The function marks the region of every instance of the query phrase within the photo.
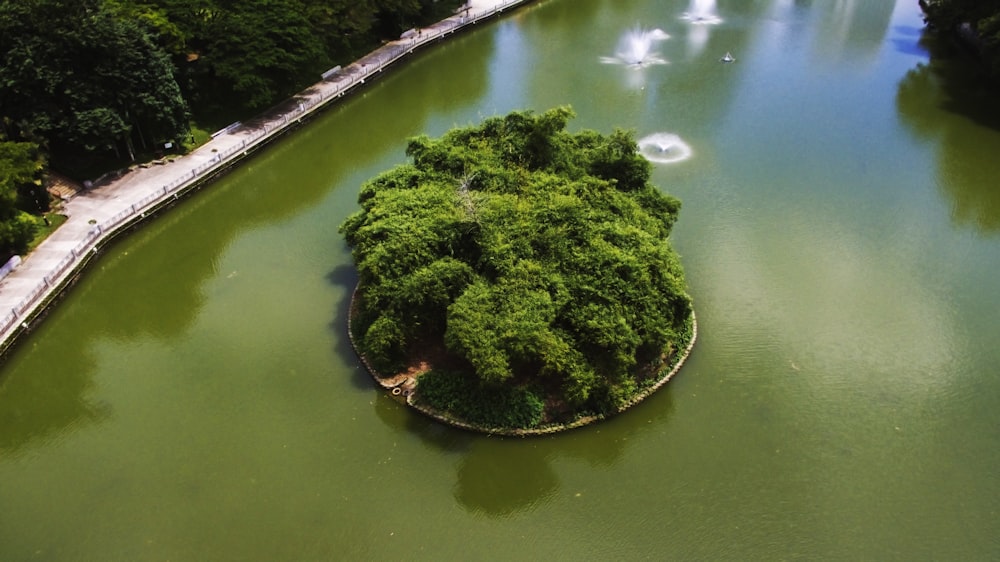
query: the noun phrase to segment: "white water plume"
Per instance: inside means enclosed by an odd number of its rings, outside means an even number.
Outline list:
[[[643,66],[655,64],[666,64],[666,62],[655,49],[655,43],[669,38],[669,35],[660,29],[645,30],[640,28],[635,28],[625,33],[620,40],[614,57],[602,57],[602,62],[612,64],[622,64],[632,66]]]
[[[640,154],[653,163],[670,164],[679,162],[689,159],[693,154],[692,148],[677,135],[672,133],[658,132],[642,138],[637,141]]]
[[[691,0],[688,11],[682,15],[682,19],[694,24],[711,25],[719,24],[723,21],[719,16],[717,10],[716,0]]]

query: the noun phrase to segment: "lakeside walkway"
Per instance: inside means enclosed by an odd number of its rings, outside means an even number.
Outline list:
[[[453,16],[417,31],[404,33],[401,39],[388,43],[351,64],[334,72],[324,73],[324,79],[271,110],[244,123],[236,123],[213,135],[212,140],[186,155],[137,168],[116,178],[99,182],[64,202],[62,212],[68,220],[24,259],[20,265],[0,281],[0,354],[5,353],[21,334],[28,331],[49,305],[69,286],[105,242],[130,228],[156,210],[169,205],[182,194],[197,188],[254,151],[344,95],[363,85],[365,80],[418,49],[434,43],[456,31],[532,0],[469,0],[466,7]]]

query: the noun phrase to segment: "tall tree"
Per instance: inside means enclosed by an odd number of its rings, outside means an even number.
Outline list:
[[[112,152],[133,156],[137,146],[151,149],[156,143],[179,139],[187,129],[186,108],[167,57],[136,22],[118,18],[99,0],[7,0],[0,3],[0,109],[14,136],[39,142],[49,150],[54,164],[72,166],[87,158]]]
[[[313,33],[303,5],[299,0],[255,0],[236,2],[217,0],[215,9],[201,11],[196,34],[189,38],[188,47],[193,55],[190,68],[202,94],[211,97],[216,105],[230,104],[252,110],[259,110],[279,99],[295,92],[306,82],[314,80],[326,61],[321,37]]]
[[[3,141],[0,138],[0,261],[5,261],[11,255],[25,251],[35,232],[39,220],[25,211],[38,212],[48,209],[48,197],[42,184],[45,162],[39,151],[38,146],[32,143]]]

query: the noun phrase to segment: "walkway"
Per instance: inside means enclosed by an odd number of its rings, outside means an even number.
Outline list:
[[[466,9],[447,19],[384,46],[344,68],[324,74],[324,79],[271,111],[244,124],[236,123],[214,135],[211,141],[188,154],[171,161],[136,169],[115,179],[101,182],[69,199],[62,208],[69,219],[38,247],[12,272],[0,282],[0,354],[4,353],[19,335],[27,331],[49,303],[59,296],[105,241],[130,227],[150,213],[245,157],[251,152],[313,113],[364,83],[366,79],[421,47],[435,42],[456,31],[531,0],[470,0]]]

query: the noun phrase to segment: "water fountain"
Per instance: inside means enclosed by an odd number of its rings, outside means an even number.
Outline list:
[[[694,24],[713,25],[721,23],[722,21],[717,12],[717,4],[716,0],[691,0],[688,11],[683,14],[682,18]]]
[[[653,163],[670,164],[679,162],[689,159],[693,154],[693,149],[676,134],[660,132],[642,138],[637,141],[640,154]]]
[[[632,66],[643,66],[655,64],[666,64],[666,62],[654,48],[656,42],[668,39],[669,35],[660,29],[645,30],[640,28],[634,28],[620,38],[615,57],[602,57],[602,62],[613,64],[622,64]]]
[[[691,0],[688,11],[683,14],[680,18],[692,24],[688,29],[687,38],[690,56],[697,56],[702,52],[709,39],[709,26],[718,24],[723,21],[717,14],[716,0]]]

